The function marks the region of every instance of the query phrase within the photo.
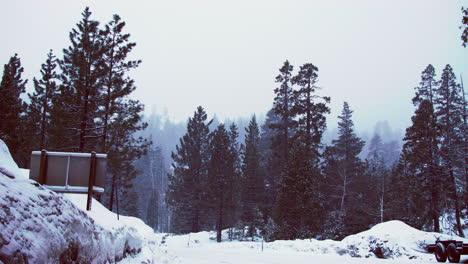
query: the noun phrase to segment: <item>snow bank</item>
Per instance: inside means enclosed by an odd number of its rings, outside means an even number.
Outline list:
[[[4,142],[0,139],[0,173],[1,173],[11,178],[16,178],[24,176],[11,156],[8,148]]]
[[[109,262],[113,263],[127,257],[137,257],[144,246],[144,233],[153,231],[138,219],[123,217],[122,221],[112,220],[117,217],[93,199],[93,209],[90,213],[83,210],[86,203],[86,195],[67,195],[71,201],[56,193],[46,189],[34,181],[22,177],[21,172],[13,161],[4,143],[0,139],[0,263],[104,263]]]
[[[411,259],[417,259],[425,261],[434,261],[434,255],[427,253],[426,249],[428,244],[434,243],[437,238],[442,239],[448,239],[465,240],[462,238],[450,236],[438,233],[424,232],[411,227],[400,221],[389,221],[375,226],[369,230],[353,235],[346,237],[342,241],[309,239],[301,240],[280,240],[263,244],[263,250],[268,251],[295,252],[309,253],[315,255],[344,256],[362,258]],[[216,232],[200,232],[186,235],[167,235],[165,244],[170,248],[208,248],[214,251],[232,248],[247,248],[256,251],[262,251],[262,243],[258,241],[250,242],[229,241],[221,243],[215,243]]]

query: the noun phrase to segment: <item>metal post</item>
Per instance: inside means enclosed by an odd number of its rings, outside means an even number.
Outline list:
[[[45,184],[47,179],[47,151],[44,149],[42,149],[41,152],[40,162],[39,169],[39,173],[38,182],[41,184]]]
[[[93,193],[93,188],[95,183],[96,173],[96,152],[92,151],[94,152],[91,152],[90,169],[88,185],[88,190],[87,205],[87,209],[85,210],[89,211],[91,210],[91,206]]]

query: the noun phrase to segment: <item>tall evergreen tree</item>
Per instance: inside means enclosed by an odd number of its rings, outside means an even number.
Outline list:
[[[249,236],[253,238],[256,226],[263,219],[258,219],[259,213],[262,208],[262,204],[264,197],[264,181],[260,166],[260,154],[259,149],[260,133],[255,114],[250,121],[249,126],[245,129],[246,133],[245,140],[245,148],[242,157],[243,184],[242,193],[242,219],[245,226],[249,226]]]
[[[221,242],[221,233],[226,224],[226,214],[227,210],[226,206],[229,201],[230,197],[227,192],[228,192],[230,185],[229,173],[230,166],[230,138],[224,124],[220,124],[210,135],[210,158],[208,166],[208,192],[209,200],[211,203],[215,218],[217,234],[217,242]]]
[[[317,88],[315,85],[318,77],[318,68],[314,65],[310,63],[305,63],[300,69],[296,76],[291,80],[300,87],[297,91],[294,91],[295,104],[294,105],[295,114],[299,115],[299,119],[298,121],[300,125],[305,127],[305,138],[304,138],[306,145],[310,148],[314,147],[315,151],[318,152],[318,144],[320,143],[322,135],[326,128],[326,121],[325,114],[329,113],[330,109],[325,105],[330,102],[330,97],[324,97],[314,94]],[[323,102],[316,102],[318,99],[323,99]]]
[[[240,156],[241,148],[238,142],[239,134],[237,126],[233,123],[229,127],[228,135],[229,135],[228,160],[226,173],[227,183],[228,183],[226,195],[227,195],[226,208],[227,219],[226,223],[230,230],[229,235],[231,240],[233,237],[233,228],[240,218],[241,196],[240,188],[241,184],[241,163]]]
[[[354,125],[352,119],[351,120],[353,111],[349,108],[348,102],[344,102],[343,109],[338,122],[339,135],[338,139],[332,141],[332,145],[328,147],[325,152],[325,167],[326,181],[329,186],[329,194],[328,199],[331,207],[335,212],[333,217],[338,217],[338,225],[351,225],[352,221],[346,221],[346,218],[352,216],[350,208],[351,204],[349,200],[352,192],[351,184],[359,178],[363,173],[363,166],[362,162],[357,156],[362,150],[364,143],[354,132]],[[343,233],[343,230],[338,231]]]
[[[129,60],[128,56],[137,43],[129,42],[130,34],[123,32],[125,24],[118,15],[114,15],[112,20],[105,25],[105,29],[100,32],[102,36],[102,42],[105,49],[103,52],[102,63],[103,74],[100,83],[103,89],[99,97],[99,120],[96,125],[99,129],[95,136],[100,138],[100,143],[101,151],[109,154],[109,170],[113,172],[110,176],[111,191],[115,188],[116,179],[122,170],[120,159],[120,149],[130,148],[134,150],[127,153],[136,155],[128,156],[132,165],[145,151],[150,142],[143,138],[135,138],[133,135],[137,132],[147,128],[147,123],[141,121],[141,113],[144,107],[139,101],[130,99],[129,96],[136,88],[134,80],[127,75],[129,71],[138,67],[142,60]],[[114,199],[112,191],[109,200],[109,208],[112,208]],[[125,182],[130,182],[133,177],[126,177],[123,175]],[[133,188],[130,184],[126,188]]]
[[[465,141],[464,132],[464,124],[463,120],[464,110],[463,111],[464,103],[460,85],[456,83],[456,78],[449,64],[444,69],[441,78],[440,85],[438,86],[435,100],[436,108],[435,113],[439,125],[440,133],[440,151],[443,170],[442,171],[448,180],[446,183],[450,194],[449,197],[452,200],[455,210],[457,224],[456,227],[459,235],[463,237],[463,233],[460,219],[461,215],[459,196],[457,190],[457,178],[463,180],[465,156],[463,154]]]
[[[26,106],[20,97],[21,94],[25,92],[25,86],[28,81],[22,79],[23,68],[21,65],[21,61],[17,54],[15,54],[4,67],[3,75],[0,85],[0,93],[2,97],[0,107],[0,138],[6,143],[10,150],[15,161],[23,168],[26,164],[25,156],[29,155],[25,149],[23,132],[27,129],[24,124],[23,114],[25,111]]]
[[[38,81],[36,78],[33,79],[35,90],[33,94],[28,94],[31,102],[28,106],[28,111],[27,111],[29,127],[33,132],[32,136],[35,140],[32,143],[31,147],[35,150],[48,149],[49,134],[49,130],[51,122],[51,112],[53,100],[57,97],[58,91],[57,81],[58,75],[56,71],[57,64],[57,60],[51,49],[47,55],[46,63],[42,64],[40,72],[42,76]]]
[[[420,102],[424,100],[428,100],[432,103],[434,103],[435,90],[437,86],[438,85],[436,80],[435,79],[436,74],[434,68],[430,63],[422,73],[421,76],[421,81],[419,86],[415,88],[416,92],[415,91],[415,96],[413,99],[413,105],[418,106]]]
[[[281,150],[281,155],[285,174],[288,167],[289,156],[289,145],[290,131],[295,125],[293,108],[294,104],[294,97],[292,85],[292,76],[293,66],[288,62],[290,61],[285,61],[282,67],[279,69],[280,73],[276,78],[276,82],[280,84],[280,86],[274,90],[275,94],[274,102],[273,107],[275,114],[281,118],[281,122],[276,124],[272,124],[272,128],[277,129],[281,131],[281,138],[277,138],[277,143],[282,143]]]
[[[402,158],[410,176],[407,183],[411,187],[405,195],[415,198],[411,202],[414,209],[413,213],[416,217],[413,224],[420,227],[427,223],[423,220],[425,219],[432,221],[433,231],[440,232],[439,218],[441,214],[440,208],[441,198],[442,184],[439,165],[437,161],[437,135],[438,131],[432,103],[426,99],[421,102],[412,119],[412,126],[407,128],[404,142]],[[423,213],[417,208],[424,208]],[[424,203],[426,199],[430,203]],[[417,215],[418,212],[424,215]]]
[[[106,48],[103,42],[99,28],[99,22],[91,19],[91,13],[88,7],[82,12],[82,20],[77,24],[76,28],[71,31],[69,36],[71,44],[68,48],[63,50],[64,58],[58,62],[62,71],[61,79],[63,84],[60,88],[61,92],[60,94],[61,100],[56,106],[62,113],[59,128],[66,131],[66,137],[59,131],[55,138],[55,145],[66,149],[80,152],[96,150],[96,143],[100,136],[98,127],[95,120],[98,118],[99,101],[102,91],[100,82],[105,73],[103,56]],[[66,139],[68,144],[63,146]]]
[[[172,229],[176,233],[198,232],[207,225],[206,220],[202,217],[206,215],[207,201],[207,179],[209,155],[209,127],[211,122],[207,122],[207,114],[200,105],[195,112],[193,117],[188,119],[187,132],[180,140],[180,144],[176,147],[176,152],[172,153],[173,165],[173,173],[169,176],[169,182],[167,200],[172,209],[174,217]]]
[[[273,109],[271,109],[267,112],[265,123],[262,125],[261,134],[259,145],[260,154],[260,164],[263,171],[265,183],[265,206],[264,217],[273,217],[273,209],[279,193],[279,187],[281,183],[281,176],[283,168],[282,151],[282,146],[285,144],[282,141],[281,132],[273,127],[281,122],[281,120],[279,116],[275,114]]]
[[[114,15],[112,20],[105,26],[105,30],[100,33],[103,35],[103,44],[105,48],[103,55],[103,67],[104,74],[101,82],[104,89],[102,96],[103,103],[102,124],[102,135],[101,152],[106,153],[108,149],[109,140],[109,128],[115,120],[112,118],[113,114],[123,107],[121,101],[136,89],[134,84],[134,80],[125,75],[127,72],[137,67],[141,62],[141,60],[128,60],[128,55],[137,44],[129,41],[130,34],[124,34],[123,31],[125,24],[118,15]]]

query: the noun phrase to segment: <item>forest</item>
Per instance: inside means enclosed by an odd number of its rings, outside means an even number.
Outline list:
[[[439,70],[428,64],[414,80],[420,84],[414,88],[414,113],[404,135],[396,135],[387,122],[379,123],[371,136],[360,136],[354,126],[352,105],[343,102],[335,134],[326,127],[332,98],[318,94],[319,67],[311,62],[295,67],[287,60],[280,64],[272,91],[275,97],[270,110],[264,116],[218,121],[201,106],[197,107],[186,123],[176,123],[155,112],[149,114],[142,103],[131,97],[137,87],[131,73],[143,61],[130,59],[132,50],[136,45],[125,30],[125,22],[116,14],[105,25],[93,19],[91,11],[86,7],[81,19],[69,33],[70,46],[64,48],[60,59],[52,49],[47,54],[37,77],[32,80],[34,91],[22,99],[28,81],[22,77],[23,69],[19,55],[15,53],[4,66],[0,87],[0,137],[9,147],[13,157],[20,167],[28,168],[31,151],[44,149],[53,151],[108,153],[108,179],[102,201],[110,210],[139,217],[158,232],[185,233],[216,229],[219,243],[222,230],[228,229],[231,238],[248,240],[260,235],[267,241],[302,238],[339,239],[385,221],[397,219],[419,229],[441,232],[441,223],[448,223],[455,233],[464,237],[462,220],[468,215],[468,136],[465,92],[462,80],[449,64]],[[464,9],[462,45],[466,46],[468,33],[468,9]]]

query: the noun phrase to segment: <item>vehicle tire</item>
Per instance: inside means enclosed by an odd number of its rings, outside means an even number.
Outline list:
[[[447,252],[445,247],[442,243],[438,242],[435,247],[434,253],[437,261],[440,262],[446,262],[447,258]]]
[[[450,263],[459,263],[460,259],[460,254],[457,249],[455,244],[454,243],[450,243],[447,247],[446,254],[447,252],[448,259]]]

